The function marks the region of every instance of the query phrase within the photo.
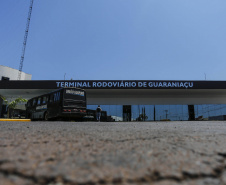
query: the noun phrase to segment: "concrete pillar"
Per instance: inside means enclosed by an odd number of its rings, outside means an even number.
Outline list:
[[[188,105],[189,121],[194,121],[195,120],[195,116],[194,105]]]

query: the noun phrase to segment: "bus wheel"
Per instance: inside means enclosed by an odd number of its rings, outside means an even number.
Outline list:
[[[44,121],[48,121],[48,112],[45,112],[44,117]]]

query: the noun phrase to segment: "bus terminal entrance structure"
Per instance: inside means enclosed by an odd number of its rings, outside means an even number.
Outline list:
[[[226,81],[161,81],[139,80],[115,80],[111,81],[107,80],[95,80],[87,81],[83,80],[79,81],[43,81],[25,80],[23,81],[0,81],[0,95],[9,98],[15,98],[19,96],[29,99],[42,94],[47,93],[56,89],[66,87],[75,87],[85,89],[87,96],[87,109],[95,110],[98,105],[100,105],[102,109],[112,120],[119,121],[146,121],[169,120],[226,120]]]

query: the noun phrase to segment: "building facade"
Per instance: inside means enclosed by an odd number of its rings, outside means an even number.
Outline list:
[[[15,69],[5,66],[0,65],[0,80],[2,81],[17,80],[19,72],[19,70]],[[32,76],[31,74],[26,74],[28,73],[21,72],[21,79],[19,80],[31,80]],[[0,96],[0,114],[2,118],[2,114],[1,113],[5,111],[6,107],[6,104],[5,106],[3,100]],[[1,93],[0,95],[2,95]]]
[[[15,69],[5,66],[0,65],[0,80],[17,80],[18,76],[19,70]],[[26,74],[28,73],[21,72],[21,80],[31,80],[32,76],[31,74]]]
[[[21,96],[28,99],[54,90],[59,88],[70,87],[82,88],[86,90],[87,98],[87,109],[94,111],[99,104],[109,121],[139,121],[182,120],[226,120],[226,81],[157,81],[145,80],[141,81],[121,80],[108,81],[103,80],[97,81],[93,80],[87,81],[70,81],[0,81],[0,94],[9,97]]]

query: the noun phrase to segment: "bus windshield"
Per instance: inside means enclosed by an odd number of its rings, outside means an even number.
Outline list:
[[[86,107],[86,96],[85,91],[77,89],[64,89],[64,97],[63,106],[66,107],[82,108]]]

